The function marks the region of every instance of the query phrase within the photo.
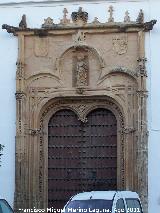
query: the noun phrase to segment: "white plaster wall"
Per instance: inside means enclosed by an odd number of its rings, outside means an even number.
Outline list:
[[[160,85],[160,73],[159,69],[160,63],[160,0],[132,1],[123,0],[113,3],[116,1],[86,1],[78,5],[78,0],[71,3],[62,3],[55,3],[49,4],[45,3],[40,5],[39,4],[25,5],[1,5],[3,3],[11,2],[8,0],[0,0],[0,21],[0,26],[5,23],[10,25],[17,26],[23,14],[27,14],[27,22],[29,27],[40,27],[43,22],[43,19],[49,16],[53,18],[55,23],[58,23],[63,14],[62,13],[64,7],[67,7],[69,14],[73,11],[77,11],[78,7],[81,6],[89,13],[89,21],[93,20],[95,16],[99,17],[99,20],[103,22],[107,21],[108,17],[108,13],[107,12],[109,5],[113,5],[115,10],[114,13],[115,21],[123,21],[125,11],[129,10],[132,21],[135,20],[138,14],[139,9],[143,8],[145,15],[145,20],[156,19],[159,21],[151,33],[146,33],[146,56],[148,59],[147,65],[148,73],[148,89],[149,93],[148,104],[148,120],[150,136],[149,137],[149,213],[156,213],[160,212],[160,181],[160,171],[159,167],[160,163],[160,157],[159,153],[160,147],[160,115],[159,111],[160,107],[160,94],[158,86]],[[5,146],[2,159],[2,166],[0,169],[0,195],[4,196],[13,206],[14,190],[14,175],[15,143],[15,120],[16,110],[14,93],[15,95],[15,80],[17,51],[18,47],[17,40],[14,36],[9,34],[0,28],[0,73],[1,71],[0,80],[0,134],[1,138],[0,143],[4,144]],[[11,1],[13,2],[21,2],[20,0],[18,1]]]

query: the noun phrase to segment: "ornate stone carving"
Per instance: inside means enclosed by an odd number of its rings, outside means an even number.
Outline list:
[[[24,78],[24,63],[20,61],[17,61],[16,66],[17,64],[17,68],[16,77],[17,79]]]
[[[137,76],[140,76],[138,75],[142,76],[146,76],[147,78],[147,73],[145,64],[147,60],[146,58],[139,58],[137,59],[139,66],[138,67]]]
[[[22,17],[22,19],[19,24],[19,27],[22,29],[26,29],[27,27],[26,16],[25,13]]]
[[[112,41],[113,45],[113,49],[117,54],[121,55],[126,53],[127,52],[128,44],[128,40],[127,35],[117,35],[113,37]]]
[[[41,134],[41,130],[39,129],[29,129],[29,134],[32,134],[30,135],[35,136]]]
[[[132,72],[134,71],[128,69],[125,67],[116,67],[112,68],[109,72],[110,73],[120,72],[121,73],[125,73],[132,76],[132,77],[136,78],[137,77],[136,72]]]
[[[142,9],[141,9],[138,16],[136,20],[136,22],[142,24],[140,23],[144,23],[144,14]]]
[[[64,8],[63,12],[64,16],[63,14],[63,19],[60,20],[60,24],[65,25],[70,23],[70,19],[67,19],[68,10],[65,8]]]
[[[154,25],[157,23],[157,20],[152,20],[149,22],[147,22],[143,24],[144,28],[144,32],[145,30],[146,32],[152,30]]]
[[[113,10],[113,6],[110,6],[108,11],[109,13],[108,23],[109,22],[114,22],[113,14],[114,8]]]
[[[35,56],[39,57],[43,57],[47,56],[48,52],[48,38],[44,37],[37,37],[33,40],[35,40],[34,43],[34,50]]]
[[[25,98],[25,93],[23,92],[17,92],[15,93],[16,99],[17,100],[21,100],[24,96]]]
[[[44,19],[44,24],[42,24],[42,28],[52,28],[54,25],[53,19],[49,17],[46,19]]]
[[[98,17],[95,17],[92,23],[92,24],[96,24],[94,25],[99,24],[100,24],[99,19],[98,21]]]
[[[130,22],[130,18],[129,13],[127,10],[125,13],[124,22]]]
[[[75,65],[73,69],[76,69],[74,70],[75,74],[75,85],[76,87],[80,87],[87,86],[88,84],[88,71],[89,73],[88,58],[86,54],[85,56],[83,52],[78,52],[75,58]]]
[[[86,24],[88,20],[88,13],[83,11],[81,6],[80,8],[79,6],[79,8],[78,12],[72,12],[71,18],[72,16],[72,21],[77,24]]]
[[[83,45],[85,43],[86,35],[85,37],[85,32],[78,30],[77,34],[73,35],[73,39],[76,45]]]
[[[131,127],[125,127],[121,130],[120,130],[122,134],[130,134],[135,132],[137,130],[135,128]]]

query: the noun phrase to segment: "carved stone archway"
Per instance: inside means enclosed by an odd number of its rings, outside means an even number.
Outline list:
[[[48,196],[47,194],[48,192],[47,173],[43,171],[47,171],[48,152],[47,148],[48,140],[48,131],[47,129],[49,120],[53,114],[62,109],[69,109],[75,112],[80,120],[83,122],[86,122],[86,117],[89,112],[97,108],[102,108],[110,110],[116,116],[118,128],[117,135],[118,152],[117,153],[118,160],[117,161],[118,166],[117,177],[117,185],[119,190],[125,189],[126,187],[126,181],[129,177],[125,173],[125,164],[129,164],[128,163],[125,158],[125,155],[126,157],[124,146],[125,148],[125,134],[126,134],[124,126],[125,126],[124,121],[124,116],[120,108],[116,105],[112,99],[108,97],[104,98],[104,97],[93,99],[95,98],[88,97],[87,99],[85,98],[78,98],[77,100],[73,99],[53,99],[50,103],[41,114],[40,125],[40,132],[44,134],[40,134],[40,140],[39,140],[41,143],[40,147],[40,151],[41,155],[40,156],[36,155],[38,159],[42,159],[44,160],[40,160],[39,173],[39,183],[40,183],[41,195],[42,203],[45,203],[46,208],[47,206],[48,200]],[[40,196],[39,191],[38,190],[38,193]],[[132,171],[133,175],[136,175],[133,173]]]
[[[16,126],[16,173],[15,210],[29,208],[47,208],[47,202],[47,128],[49,119],[53,113],[62,108],[66,108],[71,109],[76,112],[81,120],[85,122],[87,113],[93,109],[99,107],[105,108],[111,110],[117,119],[118,125],[118,156],[119,160],[118,169],[118,183],[119,189],[124,189],[137,191],[141,196],[145,212],[147,213],[147,194],[148,182],[147,159],[148,151],[147,138],[148,134],[147,127],[146,104],[147,97],[146,84],[147,72],[145,66],[144,36],[146,31],[152,30],[155,20],[144,23],[144,15],[141,9],[136,22],[131,22],[127,12],[123,22],[114,22],[113,12],[113,8],[109,8],[110,16],[108,22],[104,23],[100,23],[96,17],[92,23],[88,23],[88,13],[79,8],[78,12],[72,12],[72,23],[66,16],[68,10],[64,9],[64,15],[59,24],[54,24],[52,18],[47,18],[41,28],[37,29],[27,28],[26,17],[24,14],[18,28],[3,24],[4,29],[18,37],[19,45],[19,51],[17,64],[16,83],[16,101],[17,105]]]

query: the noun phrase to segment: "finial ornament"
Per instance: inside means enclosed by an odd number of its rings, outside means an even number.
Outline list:
[[[44,19],[44,24],[42,24],[42,28],[49,28],[53,27],[54,23],[53,24],[53,19],[49,17],[46,19]]]
[[[136,20],[137,23],[144,23],[144,14],[142,9],[141,8],[138,16]]]
[[[25,13],[22,17],[21,22],[20,20],[19,27],[22,29],[26,29],[27,27],[26,16]]]
[[[98,17],[95,17],[92,23],[93,24],[100,24],[99,19],[98,21]]]
[[[79,8],[78,12],[72,12],[71,17],[72,17],[72,21],[77,24],[86,24],[88,20],[88,13],[84,11],[83,11],[82,7],[79,7]]]
[[[70,19],[67,19],[67,16],[68,12],[67,8],[64,8],[63,12],[64,16],[63,14],[63,19],[60,20],[60,24],[65,24],[63,25],[70,23]]]
[[[130,22],[131,21],[130,18],[128,10],[125,12],[124,22]]]
[[[114,22],[113,14],[114,8],[113,10],[113,6],[110,6],[108,11],[109,13],[108,23],[109,22]]]

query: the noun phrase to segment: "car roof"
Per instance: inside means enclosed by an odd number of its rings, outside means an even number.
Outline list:
[[[138,198],[139,200],[139,197],[137,193],[136,192],[128,191],[93,191],[89,192],[83,192],[78,194],[74,196],[73,196],[71,200],[73,201],[74,200],[82,200],[95,199],[99,199],[112,200],[116,194],[118,194],[123,197],[126,198]]]

